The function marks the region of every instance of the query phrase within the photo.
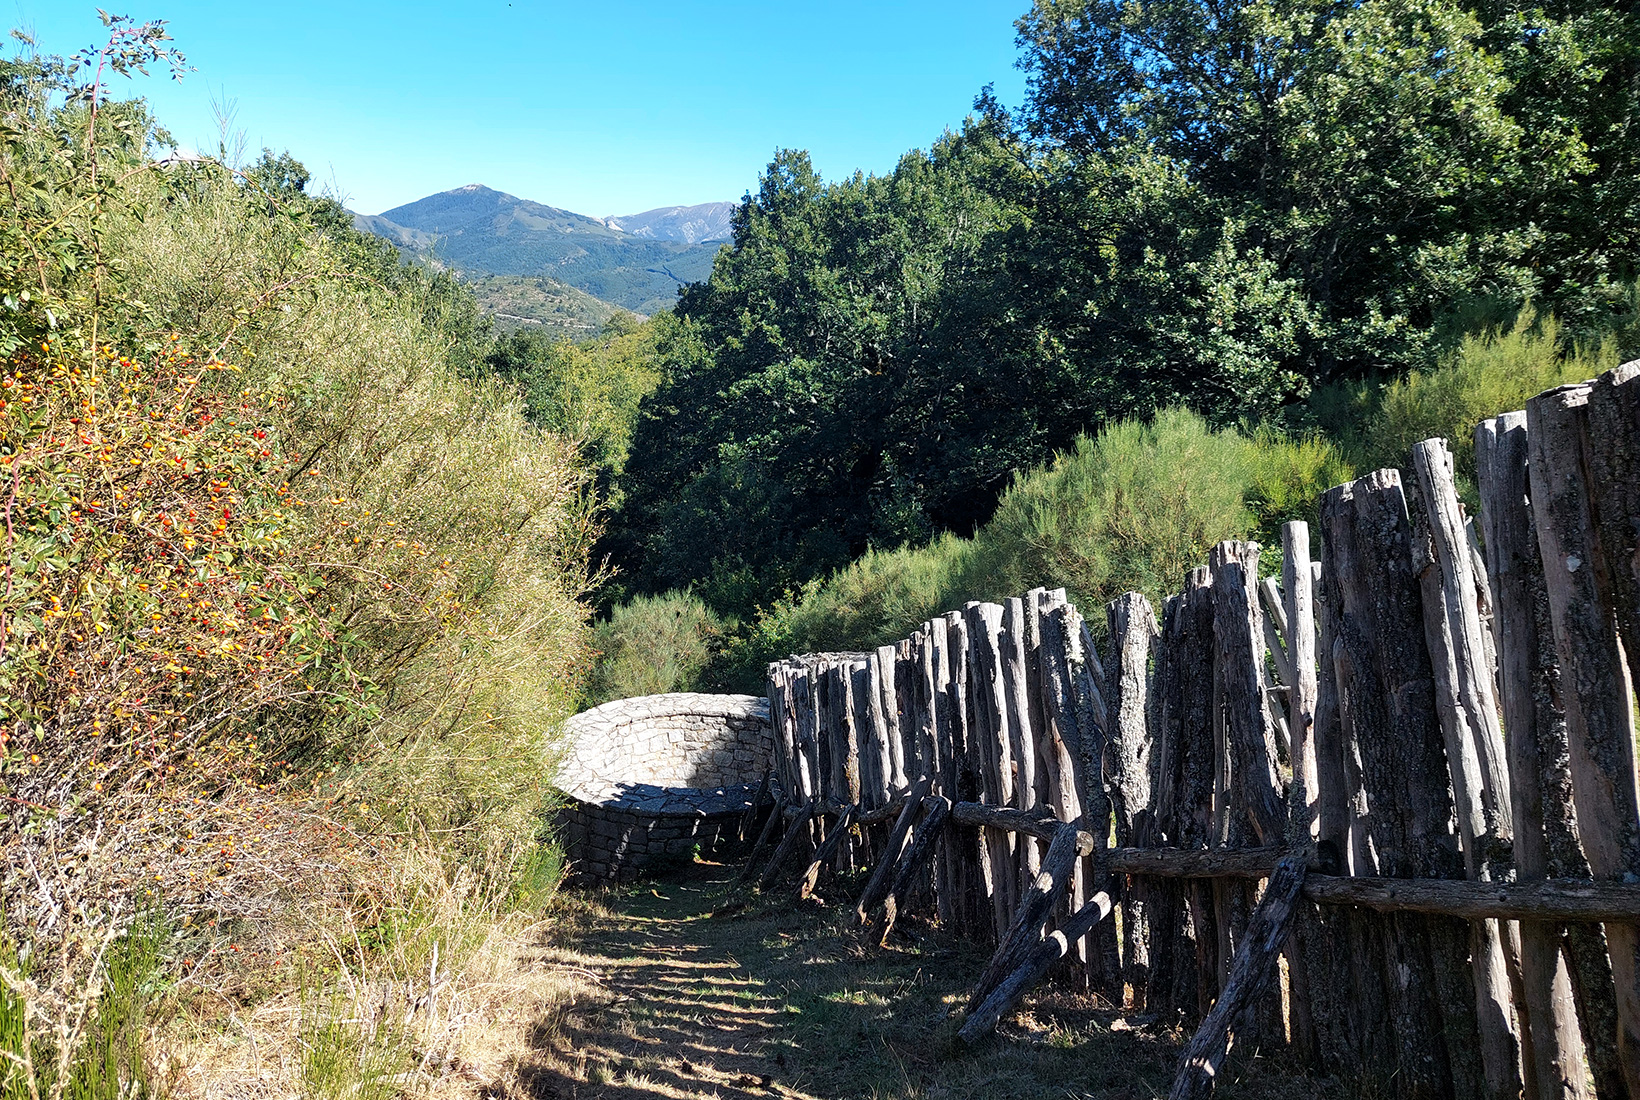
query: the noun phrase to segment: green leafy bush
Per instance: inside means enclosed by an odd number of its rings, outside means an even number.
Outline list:
[[[639,596],[615,606],[606,620],[597,625],[593,641],[598,654],[588,686],[588,703],[594,705],[616,699],[701,688],[700,678],[722,642],[726,624],[701,600],[688,591],[673,591],[656,596]]]
[[[1412,445],[1427,438],[1445,437],[1451,445],[1458,474],[1470,484],[1474,479],[1473,429],[1480,421],[1503,412],[1524,408],[1527,399],[1555,386],[1589,379],[1619,364],[1618,344],[1610,338],[1594,348],[1566,341],[1554,315],[1538,313],[1529,306],[1521,310],[1509,328],[1500,327],[1465,336],[1437,368],[1392,381],[1381,389],[1354,445],[1361,467],[1407,466]]]
[[[1319,437],[1288,438],[1267,429],[1249,436],[1233,429],[1213,430],[1194,412],[1171,408],[1149,421],[1117,421],[1096,438],[1083,437],[1050,464],[1019,475],[1001,499],[995,516],[969,540],[946,534],[919,548],[869,552],[844,569],[766,607],[756,622],[739,632],[719,663],[723,679],[750,691],[761,679],[764,662],[786,652],[852,650],[896,640],[933,615],[975,600],[997,600],[1040,586],[1063,587],[1095,622],[1104,603],[1124,591],[1140,590],[1156,601],[1179,588],[1188,569],[1204,562],[1210,546],[1225,538],[1259,537],[1279,555],[1279,524],[1288,519],[1310,517],[1320,493],[1351,474],[1338,450]]]

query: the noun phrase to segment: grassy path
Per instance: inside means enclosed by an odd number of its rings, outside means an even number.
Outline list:
[[[976,1051],[962,1050],[954,1038],[965,990],[986,959],[973,948],[926,931],[888,951],[867,945],[850,927],[848,906],[796,902],[789,888],[762,897],[733,882],[734,869],[702,863],[670,879],[574,899],[542,950],[540,965],[563,968],[586,978],[581,994],[534,1028],[532,1058],[516,1070],[524,1094],[539,1100],[632,1100],[679,1097],[952,1100],[1139,1100],[1166,1095],[1182,1037],[1134,1027],[1084,996],[1047,992]],[[1250,1057],[1235,1065],[1219,1096],[1265,1099],[1344,1095],[1281,1072],[1282,1065]]]

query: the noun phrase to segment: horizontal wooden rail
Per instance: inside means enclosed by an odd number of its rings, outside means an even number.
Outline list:
[[[1581,922],[1608,921],[1633,922],[1640,919],[1640,884],[1578,880],[1550,880],[1508,883],[1455,880],[1403,879],[1358,877],[1310,876],[1305,881],[1304,894],[1317,903],[1353,905],[1383,911],[1413,911],[1475,919],[1489,918]]]
[[[1448,915],[1474,920],[1490,918],[1580,922],[1640,921],[1640,884],[1582,880],[1547,880],[1505,883],[1480,881],[1329,876],[1312,873],[1306,877],[1302,893],[1316,903],[1357,906],[1382,911],[1404,911]],[[1111,848],[1105,856],[1111,872],[1169,878],[1267,878],[1287,850],[1270,846],[1238,849],[1196,850],[1157,848]],[[1061,823],[1048,814],[963,802],[954,804],[951,817],[958,823],[1007,829],[1051,840]],[[1083,855],[1092,850],[1084,843]]]
[[[907,800],[907,793],[903,791],[894,795],[884,804],[870,810],[853,813],[854,807],[831,800],[815,800],[812,814],[835,816],[850,809],[854,824],[862,826],[875,825],[897,817]],[[808,816],[811,812],[808,803],[789,806],[783,811],[787,820]]]

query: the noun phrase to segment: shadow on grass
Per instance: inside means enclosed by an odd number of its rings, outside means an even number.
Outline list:
[[[598,990],[535,1029],[536,1062],[519,1068],[518,1081],[533,1100],[656,1100],[680,1097],[950,1100],[1146,1100],[1167,1095],[1183,1036],[1123,1027],[1118,1013],[1083,996],[1046,988],[989,1041],[969,1050],[954,1039],[967,989],[987,961],[983,950],[923,928],[887,951],[871,945],[852,927],[852,906],[798,901],[788,886],[763,895],[736,883],[734,869],[705,863],[659,880],[587,897],[549,945],[559,960],[598,975]],[[1344,1095],[1298,1076],[1278,1060],[1245,1057],[1234,1063],[1218,1095],[1263,1100]]]

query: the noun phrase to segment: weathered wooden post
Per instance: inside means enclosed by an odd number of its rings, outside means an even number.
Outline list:
[[[1151,844],[1177,846],[1180,842],[1179,796],[1182,785],[1183,710],[1180,641],[1181,613],[1185,598],[1176,594],[1164,601],[1160,634],[1155,646],[1151,729],[1153,740],[1148,765],[1153,807]],[[1178,988],[1180,960],[1188,956],[1193,967],[1195,951],[1184,919],[1184,889],[1179,879],[1157,878],[1147,883],[1151,944],[1150,965],[1144,1003],[1161,1020],[1172,1023],[1181,1005]]]
[[[1493,670],[1476,599],[1477,586],[1462,511],[1457,495],[1451,455],[1443,439],[1429,439],[1414,445],[1418,507],[1412,543],[1413,568],[1421,587],[1424,626],[1467,876],[1487,881],[1508,875],[1513,827],[1501,729],[1498,720]],[[1516,1095],[1522,1090],[1519,1040],[1513,1029],[1512,997],[1500,927],[1496,920],[1470,923],[1470,946],[1482,1064],[1489,1096]]]
[[[1571,798],[1564,713],[1558,706],[1558,669],[1547,621],[1547,601],[1528,496],[1526,416],[1516,411],[1481,423],[1475,431],[1476,455],[1488,571],[1494,595],[1501,706],[1512,798],[1515,867],[1520,881],[1543,880],[1549,873],[1551,848],[1556,852],[1559,873],[1587,877],[1588,869],[1578,842]],[[1564,1096],[1581,1100],[1591,1095],[1570,972],[1561,951],[1562,930],[1545,922],[1521,921],[1523,1004],[1521,1008],[1535,1079],[1527,1093],[1543,1100]],[[1581,1000],[1599,1013],[1603,1027],[1615,1034],[1615,1005],[1608,976],[1597,994],[1593,988]],[[1613,1050],[1589,1059],[1598,1073],[1604,1060],[1608,1091],[1622,1086]],[[1603,936],[1593,946],[1606,966]]]
[[[1149,665],[1158,630],[1150,603],[1139,593],[1127,593],[1108,605],[1107,614],[1113,653],[1105,678],[1112,691],[1108,701],[1113,717],[1107,763],[1117,845],[1125,847],[1155,846],[1149,760],[1151,746]],[[1133,1009],[1144,1010],[1148,984],[1150,945],[1150,928],[1145,883],[1135,878],[1122,900],[1123,982],[1131,991]]]
[[[1586,463],[1591,385],[1561,387],[1532,399],[1527,406],[1530,488],[1553,628],[1563,680],[1573,791],[1583,849],[1597,879],[1640,875],[1640,784],[1636,775],[1633,690],[1616,628],[1616,574],[1634,565],[1608,556],[1600,532],[1602,517],[1595,512],[1588,490],[1594,479]],[[1616,1036],[1590,1036],[1590,1047],[1613,1043],[1630,1096],[1640,1096],[1640,925],[1611,922],[1605,928],[1615,987],[1618,1023]],[[1606,383],[1603,393],[1635,384],[1627,377]],[[1609,417],[1603,409],[1602,424],[1623,419],[1614,409]],[[1627,540],[1610,549],[1619,554]]]
[[[1335,576],[1339,600],[1337,641],[1341,715],[1360,755],[1363,789],[1371,811],[1366,819],[1379,874],[1395,877],[1462,878],[1462,864],[1451,828],[1453,813],[1418,584],[1413,572],[1409,515],[1398,472],[1384,469],[1327,492],[1322,509],[1327,523],[1327,570]],[[1397,1088],[1413,1094],[1480,1096],[1484,1087],[1478,1053],[1473,980],[1468,972],[1468,927],[1456,919],[1397,913],[1387,923],[1385,970],[1398,978],[1386,983],[1398,1047]]]
[[[964,612],[969,642],[969,709],[976,748],[983,801],[994,806],[1008,806],[1012,800],[1013,777],[1008,717],[1003,698],[1001,657],[998,644],[1002,615],[1001,606],[971,601]],[[984,857],[983,869],[991,905],[993,941],[1003,936],[1017,901],[1018,875],[1014,860],[1014,836],[1003,830],[982,828],[979,835]]]
[[[1252,543],[1222,542],[1211,550],[1216,690],[1221,703],[1220,784],[1228,812],[1222,823],[1221,842],[1231,848],[1243,846],[1249,836],[1262,845],[1279,844],[1285,833],[1287,815],[1274,729],[1266,704],[1264,634],[1257,592],[1258,546]],[[1255,904],[1255,887],[1249,882],[1215,882],[1219,897],[1227,901],[1231,911],[1231,942],[1236,945]],[[1261,1041],[1276,1046],[1285,1039],[1279,993],[1261,1003]],[[1229,963],[1230,952],[1221,946],[1221,974]]]
[[[1181,730],[1180,792],[1178,797],[1179,847],[1202,850],[1214,844],[1214,802],[1216,767],[1212,573],[1206,565],[1194,568],[1187,577],[1178,611],[1178,643],[1172,657],[1178,665]],[[1180,1003],[1198,1020],[1206,1016],[1218,994],[1220,930],[1214,890],[1209,880],[1191,879],[1185,888],[1195,946],[1194,967],[1187,982],[1180,982]]]

